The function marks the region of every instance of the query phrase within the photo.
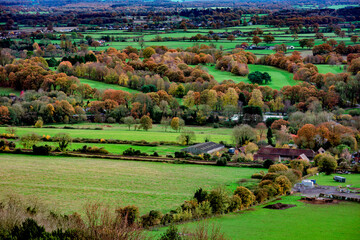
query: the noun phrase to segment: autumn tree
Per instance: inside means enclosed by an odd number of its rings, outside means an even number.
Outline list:
[[[238,99],[239,97],[235,89],[233,88],[228,88],[228,89],[223,97],[223,102],[224,106],[229,105],[237,106],[238,104]]]
[[[261,38],[257,36],[254,36],[252,39],[252,41],[256,46],[260,43],[262,42]]]
[[[267,44],[271,43],[275,41],[275,38],[271,35],[268,35],[264,36],[263,40],[264,38],[264,42],[268,43]]]
[[[178,131],[180,128],[180,122],[178,117],[174,117],[171,121],[171,125],[170,123],[172,129],[176,131]]]
[[[7,124],[10,120],[10,113],[8,107],[4,106],[0,106],[0,125],[2,125]]]
[[[143,57],[146,58],[150,58],[154,53],[155,55],[155,51],[152,47],[148,47],[144,49],[143,53]]]
[[[353,35],[352,37],[351,35],[351,40],[354,44],[359,40],[359,36],[355,35]]]
[[[248,105],[253,106],[257,106],[261,108],[262,108],[264,104],[263,100],[263,96],[260,90],[258,89],[254,89],[251,95],[251,97],[249,101]]]
[[[232,138],[234,142],[237,146],[241,146],[249,142],[255,141],[256,139],[256,133],[252,127],[246,124],[242,124],[244,125],[237,126],[233,128],[232,137]]]
[[[145,116],[142,116],[140,120],[140,124],[141,128],[142,128],[146,131],[147,131],[152,128],[152,119],[147,115],[143,115]]]
[[[230,34],[227,38],[227,40],[231,41],[231,42],[235,40],[235,36],[231,34],[231,36]]]

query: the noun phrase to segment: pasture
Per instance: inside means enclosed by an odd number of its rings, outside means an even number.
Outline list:
[[[153,125],[153,128],[147,131],[141,130],[134,131],[132,127],[130,131],[124,124],[95,124],[86,123],[84,124],[73,124],[72,127],[81,127],[78,129],[46,128],[36,128],[16,127],[17,135],[21,136],[25,134],[34,132],[40,135],[48,135],[53,136],[58,133],[66,132],[69,133],[71,137],[76,138],[110,139],[129,140],[144,140],[149,142],[170,141],[176,141],[181,133],[169,129],[165,132],[161,125]],[[195,127],[186,127],[183,129],[187,130],[194,131],[196,136],[196,142],[204,142],[206,137],[211,141],[217,142],[224,141],[228,143],[232,143],[231,136],[232,129],[228,128]],[[92,130],[80,129],[85,126],[98,127],[103,127],[103,130]],[[0,128],[0,133],[4,133],[6,129],[4,128]],[[66,125],[54,125],[61,127]]]
[[[326,175],[323,173],[322,173],[317,176],[313,176],[308,179],[315,179],[317,184],[321,185],[332,186],[340,186],[344,187],[348,185],[351,185],[351,187],[360,188],[360,174],[338,174]],[[341,183],[337,182],[334,180],[333,179],[334,176],[341,176],[346,178],[346,182],[345,183]]]
[[[260,65],[249,64],[248,67],[249,67],[249,71],[250,73],[255,71],[266,72],[270,75],[272,79],[272,83],[265,85],[261,85],[264,86],[268,86],[274,89],[280,90],[283,87],[289,85],[295,85],[299,83],[299,81],[293,80],[293,74],[281,69],[270,66]],[[221,82],[224,80],[228,80],[230,79],[234,81],[236,83],[243,82],[248,83],[252,83],[247,79],[249,78],[245,77],[237,76],[229,72],[223,71],[216,69],[215,70],[215,66],[206,66],[206,67],[211,75],[213,75],[216,81]]]
[[[271,240],[308,239],[318,240],[327,239],[357,239],[360,233],[358,227],[360,224],[360,219],[359,215],[360,209],[360,204],[349,202],[341,202],[337,204],[325,205],[315,205],[299,202],[300,196],[284,196],[280,201],[271,202],[271,204],[279,202],[286,204],[293,204],[297,206],[295,207],[283,210],[264,209],[263,206],[257,206],[248,210],[230,214],[223,216],[212,218],[207,222],[216,226],[220,226],[222,231],[231,239],[236,240],[255,240],[262,239]],[[193,222],[178,226],[180,229],[184,226],[191,229],[198,223]],[[163,228],[158,231],[149,232],[155,236],[158,236],[166,230]]]
[[[129,88],[114,84],[108,84],[104,82],[94,81],[96,80],[91,80],[83,78],[79,78],[79,81],[84,84],[88,84],[91,88],[95,88],[99,90],[106,90],[108,89],[121,90],[132,93],[138,93],[139,91]]]
[[[83,212],[84,203],[97,201],[108,204],[112,207],[116,207],[128,205],[135,205],[139,207],[141,213],[143,214],[153,209],[165,212],[177,207],[185,201],[191,198],[197,188],[211,189],[218,186],[233,186],[239,179],[250,178],[253,173],[262,169],[226,167],[180,164],[108,160],[77,158],[0,154],[0,197],[2,198],[11,193],[30,198],[37,199],[41,202],[61,213]],[[228,187],[228,191],[234,191],[233,187]]]

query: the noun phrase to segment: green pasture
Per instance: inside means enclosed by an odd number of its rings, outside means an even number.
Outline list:
[[[17,91],[11,88],[6,88],[0,87],[0,96],[2,95],[6,95],[6,96],[10,94],[14,94],[18,96],[20,95],[20,91]]]
[[[321,185],[332,186],[340,186],[344,187],[348,185],[351,185],[351,187],[360,188],[360,174],[340,174],[325,175],[324,173],[318,174],[320,175],[310,177],[309,179],[315,179],[317,184]],[[339,176],[347,178],[345,183],[341,183],[337,182],[334,180],[333,179],[334,176]]]
[[[337,204],[325,205],[315,205],[299,202],[300,196],[286,196],[279,200],[270,204],[272,204],[280,202],[284,204],[293,204],[297,206],[295,207],[283,210],[264,209],[261,205],[248,210],[213,218],[208,221],[210,229],[212,225],[220,227],[222,232],[229,238],[235,240],[289,240],[312,239],[312,240],[335,239],[349,240],[358,238],[360,233],[358,226],[360,225],[360,204],[351,202],[342,202]],[[181,230],[184,226],[191,230],[199,223],[193,222],[177,226]],[[167,228],[162,228],[157,231],[155,230],[148,233],[155,236],[160,236],[163,231]]]
[[[184,200],[191,199],[196,189],[200,188],[211,189],[218,186],[224,186],[236,183],[239,179],[248,178],[260,169],[180,164],[160,163],[132,161],[106,160],[78,158],[22,155],[0,154],[0,199],[12,193],[32,199],[36,199],[61,213],[83,212],[83,206],[89,202],[100,202],[115,207],[130,205],[135,205],[139,207],[141,213],[143,214],[153,209],[165,212],[180,206]]]
[[[91,88],[95,88],[99,90],[104,90],[109,89],[120,90],[132,93],[138,93],[139,91],[129,88],[114,84],[108,84],[104,82],[94,81],[96,80],[91,80],[83,78],[79,78],[80,82],[84,84],[88,84]]]
[[[293,74],[290,73],[284,70],[273,67],[272,66],[258,65],[248,64],[249,69],[250,73],[256,71],[264,72],[268,72],[270,75],[272,79],[271,83],[267,85],[262,85],[264,86],[268,86],[274,89],[278,89],[278,90],[285,86],[290,85],[294,85],[298,84],[298,81],[294,80],[293,79]],[[224,80],[228,80],[230,79],[237,83],[239,82],[252,83],[245,77],[237,76],[229,72],[223,71],[216,69],[215,70],[215,66],[206,66],[206,69],[207,67],[209,73],[213,75],[216,81],[221,82]]]
[[[132,148],[136,150],[150,154],[156,152],[160,155],[164,156],[169,154],[174,155],[174,152],[179,151],[185,147],[179,146],[170,146],[166,145],[156,146],[139,146],[127,144],[112,144],[90,143],[71,143],[71,145],[67,148],[70,150],[74,150],[79,149],[86,145],[89,147],[102,147],[106,150],[111,154],[121,154],[127,149]],[[57,147],[58,145],[57,143],[53,142],[43,142],[37,145],[49,145]]]
[[[318,72],[324,74],[328,73],[332,73],[336,74],[344,72],[343,68],[345,67],[343,66],[330,65],[324,64],[317,64],[316,67],[318,68]]]
[[[48,135],[53,136],[59,133],[67,132],[74,138],[110,139],[129,140],[138,140],[136,141],[144,140],[149,142],[172,141],[178,142],[178,138],[181,133],[169,129],[165,132],[161,125],[153,125],[153,128],[147,131],[141,130],[134,131],[132,127],[129,131],[127,126],[118,124],[91,124],[92,127],[103,127],[103,130],[68,129],[50,128],[34,128],[16,127],[17,131],[17,135],[21,136],[25,134],[34,132],[40,135]],[[185,130],[194,131],[196,136],[196,142],[204,142],[206,137],[212,141],[217,142],[224,141],[228,143],[232,143],[231,137],[232,129],[228,128],[195,127],[186,126]],[[73,124],[72,127],[90,126],[87,122],[86,124]],[[0,128],[0,133],[3,133],[7,130],[4,128]],[[66,126],[64,125],[55,125],[58,126]]]

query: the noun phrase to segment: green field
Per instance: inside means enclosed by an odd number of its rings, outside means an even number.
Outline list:
[[[0,95],[8,95],[12,93],[18,96],[20,95],[20,92],[15,90],[11,88],[4,88],[0,87]]]
[[[83,78],[79,78],[79,79],[81,83],[90,85],[91,88],[95,88],[99,90],[104,90],[108,89],[121,90],[132,93],[138,93],[139,91],[129,88],[114,84],[108,84],[104,82],[101,82],[87,79]]]
[[[281,69],[276,68],[271,66],[249,64],[248,67],[249,67],[249,71],[250,73],[256,71],[264,72],[268,72],[270,75],[272,79],[271,83],[267,85],[262,85],[264,86],[268,86],[274,89],[278,90],[285,86],[290,85],[295,85],[299,83],[298,81],[294,80],[293,79],[293,74]],[[250,83],[252,83],[247,79],[249,78],[245,77],[235,76],[234,74],[225,71],[223,72],[217,69],[215,69],[215,66],[206,66],[206,69],[207,67],[209,73],[213,75],[216,81],[221,82],[224,80],[228,80],[230,79],[237,83],[241,82]]]
[[[263,209],[261,205],[253,208],[253,209],[210,219],[208,223],[220,226],[222,231],[231,239],[242,240],[291,240],[310,239],[314,240],[333,239],[340,239],[345,240],[358,239],[360,232],[358,226],[360,226],[360,204],[349,202],[342,202],[338,204],[328,205],[315,205],[299,202],[300,196],[287,196],[282,198],[279,202],[286,204],[293,204],[297,206],[284,210]],[[160,231],[153,231],[149,233],[158,236],[166,229],[160,229]],[[191,229],[196,223],[190,223],[185,225]],[[277,203],[273,201],[271,204]],[[180,230],[183,227],[179,226]]]
[[[140,130],[134,131],[132,127],[129,131],[127,127],[128,126],[116,124],[91,124],[87,123],[85,124],[75,124],[70,126],[77,127],[93,126],[93,128],[98,127],[103,127],[103,130],[68,129],[54,128],[27,128],[17,127],[17,135],[21,136],[25,134],[34,132],[40,135],[48,135],[53,136],[58,133],[67,132],[74,138],[114,139],[127,140],[144,140],[149,142],[160,141],[177,141],[178,137],[181,133],[168,129],[166,133],[160,125],[153,125],[153,128],[148,131]],[[231,144],[231,137],[232,129],[228,128],[195,127],[185,127],[186,130],[194,131],[196,135],[196,142],[204,142],[206,137],[210,137],[210,141],[218,142],[223,141]],[[0,133],[3,133],[7,130],[4,128],[0,128]],[[55,125],[60,127],[66,125]]]
[[[126,149],[131,148],[150,154],[156,152],[159,154],[164,156],[169,154],[174,155],[174,152],[179,151],[185,147],[179,146],[169,146],[165,145],[155,146],[138,146],[127,144],[109,144],[89,143],[71,143],[71,144],[68,149],[71,150],[75,150],[81,148],[85,145],[89,147],[102,147],[107,150],[111,154],[122,154]],[[45,145],[45,144],[58,147],[57,143],[53,142],[41,142],[43,143],[37,145]]]
[[[338,66],[322,64],[317,64],[316,67],[318,68],[318,72],[324,74],[328,73],[332,73],[336,74],[344,72],[343,67],[344,66]]]
[[[308,179],[315,179],[317,184],[321,185],[334,186],[340,186],[344,187],[348,185],[351,185],[351,187],[360,188],[360,174],[338,174],[326,175],[322,173],[317,176],[313,176]],[[346,178],[346,182],[344,183],[335,182],[333,179],[334,176],[341,176]]]
[[[254,173],[262,169],[226,167],[180,164],[159,163],[130,161],[104,160],[92,159],[36,156],[0,154],[0,197],[4,197],[9,194],[15,194],[38,199],[52,209],[56,209],[62,213],[81,212],[84,205],[89,201],[97,201],[110,204],[112,207],[133,204],[140,208],[141,214],[153,209],[165,212],[177,207],[185,200],[190,199],[197,188],[202,187],[206,189],[226,185],[233,186],[239,179],[248,178]],[[233,191],[233,187],[228,187],[229,191]]]

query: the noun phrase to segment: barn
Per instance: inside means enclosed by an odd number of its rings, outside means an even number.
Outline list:
[[[212,142],[207,142],[203,143],[200,143],[183,149],[180,151],[184,151],[188,153],[194,154],[194,155],[207,153],[210,154],[221,150],[225,148],[225,146],[221,144],[219,144]]]

